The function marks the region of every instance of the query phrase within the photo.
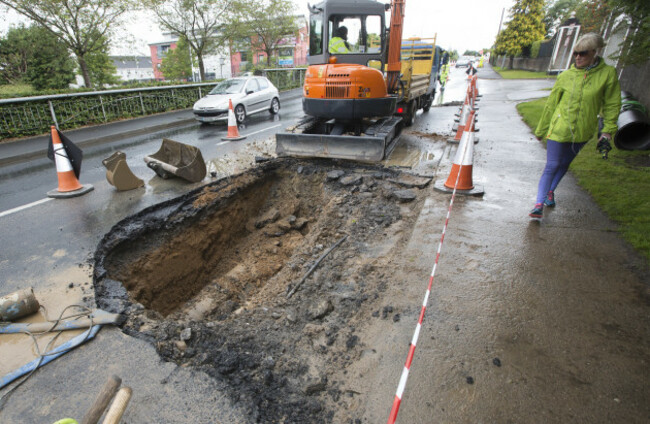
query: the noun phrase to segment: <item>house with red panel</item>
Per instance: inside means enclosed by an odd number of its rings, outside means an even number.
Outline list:
[[[252,47],[251,38],[230,42],[225,49],[226,54],[213,54],[204,56],[204,63],[206,80],[222,79],[241,74],[246,71],[249,64],[255,65],[266,62],[266,53],[262,51],[257,51]],[[306,65],[309,42],[307,21],[303,15],[299,17],[300,28],[297,33],[282,40],[277,49],[278,67],[293,67]],[[164,40],[159,42],[149,44],[155,81],[164,81],[164,76],[160,69],[165,53],[170,50],[174,50],[177,46],[178,36],[171,33],[163,33]],[[196,67],[193,71],[194,76],[193,80],[198,80],[198,71]]]

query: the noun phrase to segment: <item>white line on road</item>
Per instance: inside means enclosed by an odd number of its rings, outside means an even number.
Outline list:
[[[46,202],[52,200],[52,198],[46,198],[31,203],[2,212],[0,212],[0,218],[9,215],[29,208]]]
[[[246,134],[245,135],[247,136],[251,136],[268,130],[282,126],[279,124],[277,125],[260,130],[252,133]]]
[[[247,136],[251,136],[268,130],[276,128],[281,126],[281,124],[279,124],[274,126],[265,128],[255,132],[247,134],[241,134],[243,135],[247,137]],[[223,141],[215,144],[218,146],[226,144],[230,142],[231,141]]]

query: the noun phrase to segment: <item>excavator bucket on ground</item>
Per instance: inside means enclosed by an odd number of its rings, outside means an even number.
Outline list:
[[[200,150],[197,147],[181,143],[164,137],[161,147],[156,153],[144,157],[147,166],[156,172],[156,174],[165,179],[175,176],[182,178],[190,182],[199,182],[206,176],[206,166]]]
[[[133,174],[126,161],[126,154],[120,151],[118,151],[102,161],[103,164],[106,168],[106,177],[109,183],[115,187],[119,191],[123,191],[135,189],[144,186],[144,181]]]
[[[391,117],[379,119],[364,126],[359,129],[350,131],[342,125],[335,122],[309,117],[282,132],[276,134],[276,153],[280,156],[302,157],[309,158],[313,157],[345,159],[366,162],[379,162],[389,155],[395,146],[401,131],[401,117],[391,116]]]

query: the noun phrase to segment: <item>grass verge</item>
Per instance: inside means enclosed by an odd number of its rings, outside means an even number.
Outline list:
[[[601,209],[612,219],[620,225],[619,230],[625,239],[650,261],[650,151],[625,151],[614,148],[610,153],[608,160],[603,160],[601,156],[594,151],[595,143],[589,143],[571,164],[570,170],[577,177],[579,185],[589,192]],[[517,109],[525,122],[534,130],[539,120],[546,98],[518,104]]]
[[[523,70],[507,69],[499,67],[492,67],[498,73],[505,79],[554,79],[557,77],[553,75],[548,75],[544,72],[536,72]]]

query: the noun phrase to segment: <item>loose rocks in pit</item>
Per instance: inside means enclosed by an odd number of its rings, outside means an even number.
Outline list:
[[[99,307],[127,315],[124,332],[153,342],[163,359],[199,369],[228,384],[233,401],[244,403],[253,422],[320,423],[352,419],[344,414],[348,395],[342,396],[346,367],[359,358],[365,346],[361,329],[377,308],[386,287],[390,257],[405,244],[423,201],[420,193],[430,180],[379,167],[318,161],[276,160],[265,162],[243,174],[219,180],[183,196],[146,209],[114,226],[100,243],[95,254],[95,290]],[[325,256],[325,252],[344,236],[346,240]]]

